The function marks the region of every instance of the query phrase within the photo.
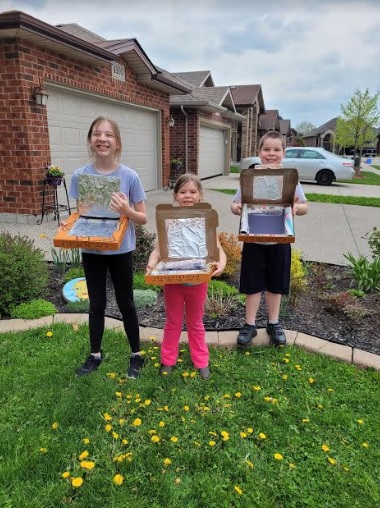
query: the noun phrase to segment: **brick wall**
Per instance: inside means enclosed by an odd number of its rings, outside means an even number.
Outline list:
[[[33,88],[43,85],[47,81],[82,90],[104,95],[108,97],[158,109],[162,111],[162,150],[163,184],[168,180],[170,151],[169,142],[169,129],[166,120],[169,115],[168,95],[139,83],[134,72],[126,66],[126,83],[111,79],[111,65],[101,63],[97,66],[89,65],[17,39],[5,39],[0,42],[0,116],[2,120],[0,127],[1,144],[0,149],[0,214],[27,214],[36,216],[40,214],[42,197],[42,190],[46,164],[50,162],[50,151],[46,108],[36,105],[32,97]]]

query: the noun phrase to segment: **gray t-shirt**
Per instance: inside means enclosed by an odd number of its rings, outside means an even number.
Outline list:
[[[121,182],[120,191],[125,193],[131,205],[133,205],[146,199],[146,196],[142,184],[138,175],[135,171],[121,164],[119,164],[116,170],[107,176],[120,178]],[[129,252],[135,249],[136,245],[135,227],[133,221],[129,220],[128,227],[123,239],[120,249],[115,251],[108,251],[83,249],[83,252],[88,253],[104,255],[120,254]],[[71,178],[69,194],[70,197],[77,200],[79,198],[78,185],[78,177],[80,174],[99,175],[92,163],[87,165],[76,170]]]

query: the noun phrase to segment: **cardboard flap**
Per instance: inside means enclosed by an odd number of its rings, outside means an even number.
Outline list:
[[[296,186],[298,182],[298,173],[296,168],[284,168],[280,165],[261,165],[250,168],[241,171],[240,178],[241,195],[242,203],[246,203],[266,205],[269,204],[293,205]]]
[[[162,261],[177,259],[188,259],[194,256],[187,256],[184,251],[184,257],[170,255],[169,248],[168,227],[172,219],[187,219],[200,218],[204,220],[205,226],[205,241],[204,256],[199,256],[209,260],[219,260],[219,251],[217,247],[217,234],[216,229],[218,226],[218,215],[216,210],[212,209],[210,204],[206,203],[198,203],[191,207],[181,207],[168,204],[160,204],[156,206],[156,219],[158,239],[161,256]]]

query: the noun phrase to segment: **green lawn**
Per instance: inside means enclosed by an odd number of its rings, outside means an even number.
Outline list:
[[[182,345],[179,364],[170,377],[159,377],[159,345],[154,338],[145,347],[146,365],[139,380],[127,380],[125,376],[127,357],[125,339],[120,332],[107,330],[103,345],[106,357],[98,371],[87,377],[77,378],[73,373],[88,352],[88,327],[57,324],[52,327],[0,335],[1,379],[0,440],[0,506],[30,508],[76,507],[145,508],[230,508],[375,507],[379,505],[379,371],[363,369],[294,347],[279,348],[255,347],[245,352],[211,347],[211,379],[202,382],[191,366],[187,347]]]

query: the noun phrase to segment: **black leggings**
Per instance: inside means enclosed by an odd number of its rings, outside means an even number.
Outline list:
[[[84,268],[90,304],[89,313],[89,327],[91,352],[95,353],[101,351],[101,346],[105,325],[106,291],[107,269],[109,272],[113,283],[115,294],[117,304],[122,315],[124,327],[132,353],[140,352],[140,340],[138,319],[135,306],[133,299],[133,263],[132,258],[133,252],[128,253],[113,255],[100,255],[96,254],[82,253],[83,268]]]

